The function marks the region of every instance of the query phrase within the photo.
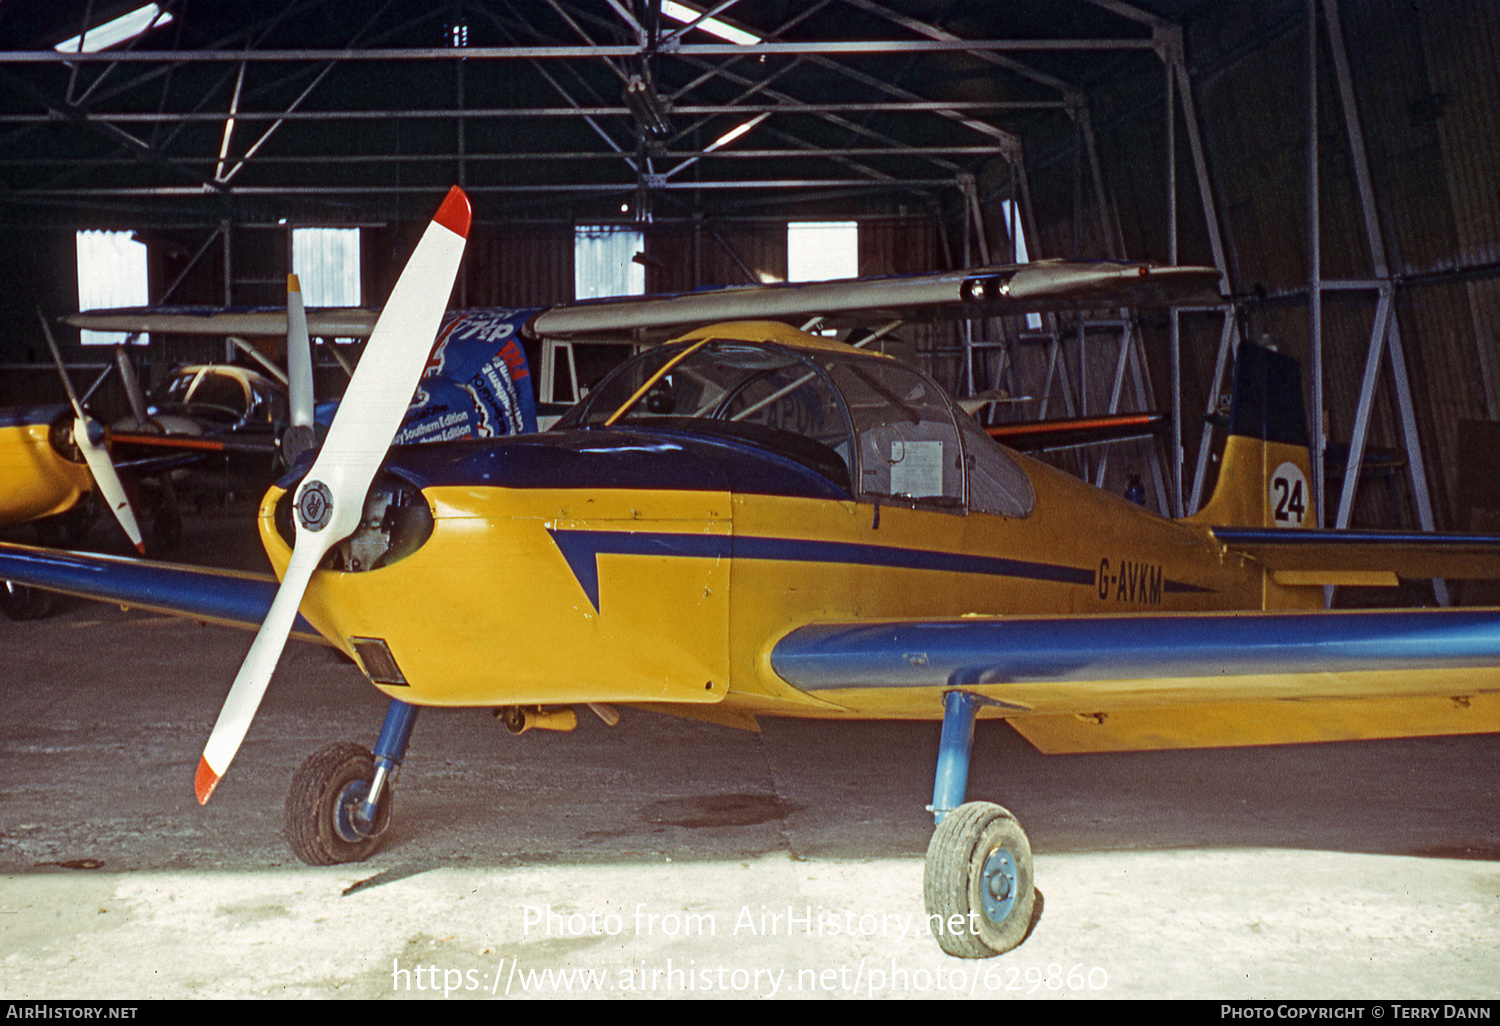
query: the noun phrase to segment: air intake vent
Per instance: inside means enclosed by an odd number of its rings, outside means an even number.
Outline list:
[[[357,654],[366,674],[374,683],[395,686],[409,686],[384,640],[376,638],[350,637],[350,642]]]

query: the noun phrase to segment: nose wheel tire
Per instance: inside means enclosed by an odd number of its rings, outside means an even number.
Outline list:
[[[1035,897],[1030,843],[1016,819],[1005,809],[992,803],[972,802],[947,813],[929,843],[924,874],[924,897],[932,933],[945,952],[955,957],[985,958],[1006,952],[1022,942],[1030,929]]]
[[[310,865],[332,865],[363,861],[374,852],[390,819],[392,790],[387,780],[372,828],[363,830],[352,812],[366,797],[375,772],[373,755],[355,742],[337,742],[325,746],[311,755],[294,774],[285,809],[285,835],[297,858]]]

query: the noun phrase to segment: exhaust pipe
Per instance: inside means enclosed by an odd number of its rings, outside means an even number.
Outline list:
[[[537,707],[506,706],[495,709],[493,715],[514,735],[519,735],[532,728],[565,732],[573,731],[577,725],[577,716],[573,709],[568,707],[547,710]]]

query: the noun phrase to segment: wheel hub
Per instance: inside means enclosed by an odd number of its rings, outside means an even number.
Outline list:
[[[375,831],[357,815],[357,811],[363,804],[369,792],[369,781],[354,780],[344,787],[337,796],[333,821],[336,833],[346,843],[357,843],[373,835]]]
[[[1007,849],[1001,848],[990,853],[981,870],[980,891],[981,904],[987,919],[996,924],[1002,924],[1014,908],[1018,887],[1018,877],[1015,860]]]

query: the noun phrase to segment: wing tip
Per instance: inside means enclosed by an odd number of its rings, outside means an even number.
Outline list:
[[[463,238],[467,238],[471,221],[471,208],[466,194],[457,186],[453,186],[435,215],[434,221]]]
[[[220,779],[220,775],[212,769],[205,757],[201,757],[195,777],[195,794],[200,805],[207,804]]]

